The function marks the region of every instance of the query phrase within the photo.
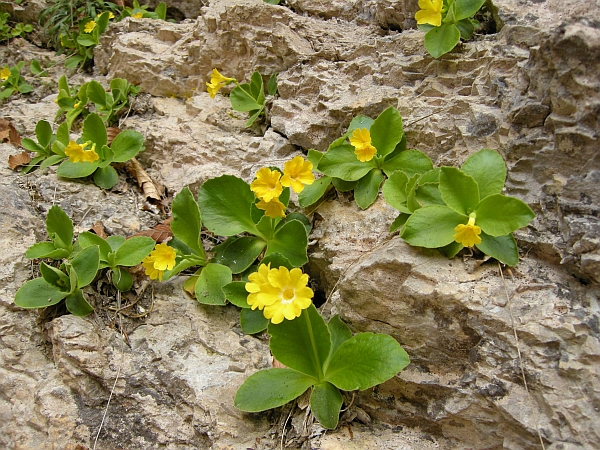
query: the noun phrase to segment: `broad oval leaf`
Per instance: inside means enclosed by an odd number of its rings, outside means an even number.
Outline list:
[[[403,171],[398,170],[398,171],[392,173],[386,181],[382,189],[385,200],[389,205],[398,210],[407,213],[411,212],[407,208],[406,203],[407,201],[406,188],[409,178]]]
[[[374,203],[378,196],[380,187],[383,181],[384,177],[380,169],[374,168],[365,176],[359,180],[354,190],[354,195],[356,203],[361,209],[365,210]]]
[[[406,150],[401,152],[396,156],[384,162],[382,169],[389,176],[395,171],[400,170],[406,173],[410,177],[416,174],[423,174],[433,169],[433,164],[429,157],[419,150]]]
[[[458,169],[454,167],[442,167],[440,172],[439,185],[439,189],[442,198],[446,205],[461,214],[468,215],[476,209],[480,199],[478,186],[475,180],[471,177]]]
[[[308,240],[306,229],[303,223],[297,220],[291,220],[276,230],[273,238],[267,241],[267,248],[265,256],[275,253],[279,253],[289,260],[295,267],[299,267],[308,262],[307,250]]]
[[[310,397],[310,406],[312,412],[322,426],[329,429],[333,429],[337,426],[340,412],[343,401],[342,395],[334,385],[328,382],[324,382],[315,385]]]
[[[329,365],[325,374],[325,379],[340,389],[349,391],[358,389],[364,390],[388,380],[409,364],[409,356],[392,336],[381,334],[369,333],[359,333],[343,343],[332,357]]]
[[[196,283],[195,290],[196,298],[199,303],[217,305],[225,305],[226,297],[222,287],[232,282],[232,272],[228,267],[218,264],[208,263],[202,270]]]
[[[425,46],[430,55],[437,58],[453,49],[458,43],[460,39],[460,32],[454,23],[444,23],[442,26],[433,28],[426,33],[424,40]]]
[[[45,120],[41,120],[37,122],[35,130],[36,137],[38,142],[42,147],[47,148],[51,142],[53,136],[52,129],[49,123]]]
[[[93,233],[87,231],[85,232],[79,233],[77,240],[81,248],[86,248],[92,245],[97,245],[100,250],[100,259],[107,262],[108,255],[112,250],[109,244],[106,240],[99,236]]]
[[[313,184],[306,186],[303,190],[298,196],[299,203],[301,207],[305,208],[317,202],[327,191],[331,184],[332,178],[328,176],[324,176],[314,181]]]
[[[116,265],[128,267],[134,266],[138,264],[153,250],[156,243],[152,238],[144,236],[133,236],[124,242],[117,250],[115,254],[115,259]]]
[[[394,107],[390,107],[385,110],[375,119],[370,128],[371,142],[373,146],[377,149],[377,154],[381,156],[385,156],[393,152],[397,145],[401,140],[404,133],[403,128],[402,119],[398,111]]]
[[[81,289],[82,287],[86,286],[92,282],[98,272],[100,260],[100,255],[99,246],[93,245],[84,249],[77,253],[71,261],[71,265],[77,276],[77,287]]]
[[[230,94],[230,99],[232,108],[237,111],[244,112],[252,111],[261,109],[263,105],[257,101],[258,99],[252,95],[250,85],[246,83],[233,89]]]
[[[186,186],[173,198],[172,209],[173,220],[170,226],[174,236],[193,250],[195,253],[204,257],[205,253],[201,243],[201,229],[202,225],[199,207],[188,187]]]
[[[87,93],[88,99],[92,101],[95,104],[106,108],[106,92],[103,86],[98,82],[93,80],[88,83],[87,88]]]
[[[73,234],[73,224],[71,220],[63,210],[58,205],[54,205],[49,209],[46,219],[46,227],[49,238],[52,240],[57,248],[61,248],[69,250],[72,248]]]
[[[293,320],[285,320],[278,324],[269,323],[268,332],[271,337],[270,348],[273,355],[276,359],[286,366],[320,380],[323,376],[323,367],[328,357],[331,346],[331,335],[325,322],[312,303],[307,309],[303,310],[301,316]]]
[[[27,282],[15,293],[15,304],[23,308],[42,308],[53,305],[59,302],[67,296],[68,292],[62,291],[47,282],[42,278],[37,278]]]
[[[313,378],[291,369],[281,368],[274,368],[266,370],[262,370],[248,377],[238,390],[235,397],[234,404],[238,409],[248,412],[256,412],[268,410],[285,404],[293,400],[301,395],[317,381]]]
[[[82,142],[86,142],[90,141],[96,144],[97,147],[101,147],[107,144],[107,134],[105,125],[101,118],[95,113],[91,113],[85,118],[82,133]]]
[[[455,20],[458,21],[474,16],[477,12],[482,6],[485,2],[485,0],[456,0],[455,5]]]
[[[242,330],[246,334],[255,334],[266,330],[269,322],[269,320],[265,318],[262,311],[257,309],[254,310],[247,308],[241,310],[240,315],[240,323]]]
[[[496,237],[487,235],[483,230],[480,235],[481,239],[481,243],[476,245],[477,248],[487,255],[496,259],[501,262],[510,266],[514,266],[517,265],[519,257],[518,248],[515,240],[512,234]]]
[[[229,283],[222,288],[227,300],[231,303],[241,308],[250,308],[250,306],[247,302],[248,291],[246,291],[245,287],[246,281],[234,281]]]
[[[346,341],[352,337],[352,333],[348,326],[340,319],[339,315],[336,315],[331,318],[327,324],[331,337],[331,346],[329,354],[328,360],[325,365],[325,371],[329,361],[329,360],[341,345]]]
[[[98,167],[98,162],[91,163],[89,162],[81,162],[75,163],[69,160],[65,160],[57,169],[57,175],[61,177],[68,178],[81,178],[86,177],[90,175],[95,172]]]
[[[41,261],[39,268],[44,280],[58,289],[65,291],[69,289],[69,279],[67,275],[59,269],[49,265]]]
[[[350,145],[340,145],[329,150],[321,159],[318,166],[318,170],[329,176],[339,178],[346,181],[357,181],[366,175],[372,168],[376,167],[375,162],[375,158],[367,162],[360,162],[354,152],[354,147]]]
[[[113,159],[114,162],[124,162],[129,160],[134,157],[140,152],[144,150],[144,139],[142,134],[134,130],[123,130],[114,139],[110,147],[114,154]]]
[[[99,187],[106,190],[110,189],[117,183],[118,179],[118,174],[112,166],[108,165],[104,167],[99,167],[94,173],[94,183]]]
[[[237,274],[242,272],[252,265],[263,250],[267,244],[262,238],[251,236],[244,236],[234,240],[229,244],[221,255],[219,263],[227,266],[231,269],[232,273]]]
[[[54,243],[46,241],[47,242],[41,242],[34,244],[27,249],[25,256],[30,259],[36,259],[47,258],[60,259],[68,257],[70,253],[70,250],[64,249],[57,249]]]
[[[423,207],[417,210],[409,218],[404,225],[401,237],[408,243],[414,246],[419,246],[429,248],[434,248],[443,247],[454,241],[455,228],[460,223],[465,224],[468,220],[468,216],[460,214],[446,206],[437,205]]]
[[[500,194],[495,194],[487,197],[480,202],[476,209],[476,223],[483,231],[492,236],[502,236],[513,232],[520,228],[529,224],[535,217],[535,215],[529,206],[517,198],[507,196]]]
[[[502,157],[498,152],[488,149],[483,149],[468,158],[462,166],[460,170],[473,178],[478,185],[480,198],[481,200],[490,195],[501,193],[506,179],[506,166]]]
[[[66,297],[65,303],[67,308],[73,315],[81,317],[87,316],[89,314],[94,310],[92,306],[86,301],[83,295],[82,291],[78,290],[73,294]]]
[[[225,236],[230,236],[244,232],[256,234],[256,228],[251,215],[251,210],[255,197],[247,183],[234,176],[224,175],[207,181],[199,189],[198,202],[204,224],[211,232]]]

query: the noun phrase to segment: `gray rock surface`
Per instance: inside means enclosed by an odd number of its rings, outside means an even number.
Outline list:
[[[483,146],[500,150],[510,167],[505,191],[526,201],[538,215],[533,224],[517,233],[522,262],[502,279],[496,264],[471,258],[446,260],[434,252],[411,248],[387,232],[396,212],[381,199],[362,212],[347,194],[328,199],[315,210],[308,268],[329,313],[338,312],[354,331],[386,332],[395,337],[407,350],[413,363],[390,382],[358,394],[345,417],[359,419],[330,433],[306,424],[307,435],[289,445],[327,449],[540,448],[538,432],[548,449],[585,449],[597,447],[600,394],[598,304],[600,278],[598,120],[600,97],[600,10],[596,2],[497,0],[492,8],[498,33],[483,35],[435,61],[423,50],[423,34],[414,27],[415,2],[383,0],[341,1],[288,0],[288,8],[247,0],[215,0],[203,3],[194,20],[178,24],[132,18],[110,26],[96,51],[96,79],[123,77],[142,86],[142,93],[122,125],[144,133],[146,149],[138,158],[147,171],[173,193],[190,184],[194,192],[206,179],[227,173],[249,180],[262,164],[276,165],[310,148],[325,149],[358,113],[374,116],[390,105],[400,109],[410,145],[427,153],[436,164],[459,164]],[[0,445],[4,448],[92,448],[113,386],[117,379],[97,448],[277,448],[281,438],[274,423],[286,421],[286,410],[256,415],[242,414],[233,407],[234,392],[246,376],[271,364],[266,341],[241,334],[236,308],[202,308],[181,292],[182,278],[145,289],[143,318],[126,321],[127,346],[117,331],[114,315],[98,298],[98,314],[84,319],[71,316],[48,317],[14,307],[14,292],[33,274],[33,265],[23,257],[26,248],[44,236],[43,217],[52,204],[62,205],[81,232],[100,219],[111,233],[127,235],[152,226],[165,217],[144,209],[144,197],[123,175],[118,189],[106,193],[89,184],[56,179],[55,169],[23,177],[1,167],[0,190],[6,209],[0,220]],[[244,129],[245,115],[231,112],[227,97],[210,99],[204,88],[212,68],[245,81],[255,69],[266,75],[279,71],[279,97],[273,100],[269,126]],[[32,136],[37,120],[54,118],[55,103],[40,90],[35,104],[18,98],[1,107],[23,136]],[[11,64],[27,52],[18,42],[2,53]],[[305,412],[290,414],[291,428],[302,429]],[[8,144],[0,144],[1,159],[18,151]],[[183,13],[186,1],[171,3]]]

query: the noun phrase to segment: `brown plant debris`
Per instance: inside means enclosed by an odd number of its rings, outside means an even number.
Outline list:
[[[147,236],[152,238],[158,243],[162,243],[170,239],[173,235],[170,226],[170,224],[173,218],[171,216],[165,220],[157,224],[153,229],[147,230],[143,230],[135,234],[134,236]]]
[[[8,142],[16,146],[21,146],[21,137],[12,124],[12,123],[5,119],[0,118],[0,142]]]
[[[131,176],[135,178],[144,195],[148,201],[156,205],[157,205],[163,213],[166,205],[165,200],[165,187],[152,179],[135,158],[132,158],[127,165],[127,169]]]
[[[24,152],[21,153],[16,155],[10,155],[8,159],[8,164],[11,170],[15,170],[20,167],[23,166],[27,165],[31,160],[31,159],[28,153],[24,151]]]

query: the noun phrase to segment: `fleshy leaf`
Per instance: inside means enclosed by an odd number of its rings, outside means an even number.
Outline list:
[[[393,152],[396,146],[400,141],[404,133],[403,128],[402,119],[398,111],[394,107],[389,107],[380,114],[374,121],[370,128],[371,143],[377,150],[377,154],[381,156],[385,156]]]
[[[382,189],[385,200],[389,205],[398,210],[406,213],[410,212],[406,205],[407,200],[406,189],[408,181],[408,176],[402,171],[393,172],[386,181]]]
[[[59,302],[67,296],[68,292],[62,291],[47,282],[42,278],[37,278],[27,282],[15,293],[15,304],[23,308],[42,308],[53,305]]]
[[[30,259],[50,258],[55,259],[60,259],[65,258],[69,256],[71,252],[70,250],[60,248],[56,248],[53,242],[46,242],[48,241],[34,244],[27,249],[25,256]]]
[[[340,319],[339,315],[336,315],[331,318],[327,324],[331,337],[331,346],[329,354],[329,359],[332,356],[343,343],[352,337],[352,333],[348,326]]]
[[[73,315],[82,317],[86,316],[91,313],[94,309],[85,299],[82,292],[79,289],[75,294],[69,295],[66,299],[66,307]]]
[[[52,240],[57,248],[70,249],[72,248],[73,233],[73,224],[71,220],[63,210],[58,205],[54,205],[49,209],[46,219],[46,227],[49,238]]]
[[[231,303],[241,308],[250,308],[250,306],[247,302],[248,291],[246,291],[245,286],[246,282],[242,281],[234,281],[229,283],[222,288],[227,300]]]
[[[511,234],[495,237],[487,235],[483,230],[480,235],[481,239],[481,243],[476,245],[476,247],[487,255],[496,259],[501,262],[510,266],[514,266],[517,265],[519,257],[518,248],[514,238]]]
[[[90,175],[95,172],[98,167],[98,162],[91,163],[89,162],[81,162],[75,163],[69,160],[65,160],[57,169],[57,175],[61,177],[68,178],[81,178],[86,177]]]
[[[332,358],[325,374],[325,379],[340,389],[349,391],[358,389],[364,390],[388,380],[409,364],[409,359],[408,355],[395,339],[388,335],[382,334],[374,334],[369,332],[357,334],[342,344]]]
[[[235,406],[242,411],[253,412],[257,412],[266,410],[281,406],[298,397],[302,394],[315,383],[315,379],[291,369],[281,368],[274,368],[260,371],[250,376],[237,391],[234,402]]]
[[[142,134],[134,130],[123,130],[114,139],[110,147],[114,154],[112,160],[115,162],[124,162],[129,160],[134,157],[140,152],[144,150],[144,139]]]
[[[392,233],[396,231],[400,228],[403,227],[406,222],[410,216],[410,214],[404,213],[400,213],[394,220],[390,226],[389,232]]]
[[[231,241],[222,254],[219,263],[228,266],[234,274],[240,273],[249,268],[263,250],[267,244],[262,238],[251,236],[244,236]]]
[[[271,337],[270,344],[271,352],[276,359],[288,367],[321,380],[323,373],[322,368],[328,357],[331,346],[331,336],[329,330],[322,317],[318,312],[312,303],[307,309],[303,310],[301,316],[293,320],[285,320],[278,324],[269,323],[268,332]]]
[[[95,277],[98,271],[100,259],[99,246],[93,245],[82,250],[74,256],[71,262],[71,266],[75,271],[77,275],[77,287],[81,288],[91,283]]]
[[[473,178],[478,185],[480,197],[482,199],[493,194],[500,194],[504,186],[506,175],[506,166],[500,154],[493,150],[487,149],[483,149],[468,158],[462,166],[460,170]]]
[[[458,43],[460,39],[460,32],[454,23],[444,23],[440,27],[436,27],[426,32],[424,40],[425,46],[429,54],[435,58],[437,58],[453,49]]]
[[[258,309],[254,310],[247,308],[241,310],[240,315],[240,322],[242,330],[245,334],[255,334],[266,330],[269,323],[269,320],[265,318],[262,311]]]
[[[85,142],[90,141],[96,144],[96,147],[101,147],[107,144],[107,135],[106,128],[101,118],[95,113],[91,113],[85,118],[84,122],[82,134],[82,141]]]
[[[331,184],[332,178],[328,176],[321,177],[322,178],[315,180],[313,184],[306,186],[303,190],[298,196],[300,206],[304,208],[313,204],[317,202],[324,195]]]
[[[109,165],[105,167],[99,167],[94,173],[94,183],[99,187],[103,189],[110,189],[117,183],[118,179],[118,175],[116,171],[112,166]]]
[[[319,163],[318,170],[329,176],[339,178],[346,181],[357,181],[366,175],[372,168],[376,167],[374,159],[367,162],[360,162],[354,152],[354,147],[350,145],[340,145],[328,151],[323,157]]]
[[[381,170],[374,168],[367,175],[359,180],[354,190],[355,201],[362,210],[366,209],[374,203],[379,193],[379,189],[384,178]]]
[[[485,2],[485,0],[456,0],[455,5],[455,20],[458,21],[474,16],[481,7]]]
[[[199,207],[188,187],[186,186],[173,198],[172,209],[173,220],[170,227],[175,237],[192,249],[198,255],[204,257],[205,253],[201,243],[201,229],[202,225]]]
[[[232,275],[231,271],[228,267],[218,264],[209,263],[202,269],[195,287],[196,298],[199,303],[217,305],[225,305],[226,297],[222,287],[232,282]]]
[[[39,268],[44,280],[55,287],[60,290],[67,290],[69,282],[68,276],[60,270],[41,261]]]
[[[479,191],[476,181],[471,177],[458,169],[454,167],[442,167],[439,180],[439,188],[442,198],[446,205],[461,214],[468,215],[475,210],[480,200]]]
[[[149,255],[155,246],[155,242],[152,238],[144,236],[133,236],[124,242],[117,250],[115,256],[116,265],[129,267],[134,266],[140,263],[142,259]]]
[[[314,415],[322,426],[329,429],[333,429],[337,426],[340,412],[343,401],[341,394],[338,389],[332,384],[328,382],[323,382],[315,385],[310,397],[310,407]]]
[[[308,262],[307,250],[308,240],[306,229],[303,223],[297,220],[291,220],[283,225],[281,228],[277,229],[272,239],[268,241],[265,256],[275,253],[279,253],[289,260],[295,267],[299,267]]]
[[[405,150],[385,162],[382,168],[389,177],[395,171],[400,170],[406,173],[410,177],[417,173],[422,174],[433,169],[433,164],[429,157],[422,152],[417,150]]]
[[[500,194],[495,194],[487,197],[480,202],[476,209],[476,223],[483,231],[492,236],[502,236],[513,232],[518,229],[527,225],[535,218],[535,215],[529,206],[517,198],[507,196]]]
[[[461,223],[467,223],[468,217],[458,213],[448,207],[439,205],[431,205],[419,209],[406,221],[401,235],[404,240],[411,245],[432,248],[444,247],[454,241],[455,227]]]

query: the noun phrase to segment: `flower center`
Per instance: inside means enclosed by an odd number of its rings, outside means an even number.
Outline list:
[[[287,288],[283,290],[282,295],[282,299],[283,297],[282,303],[291,303],[295,296],[295,290],[291,288]]]

